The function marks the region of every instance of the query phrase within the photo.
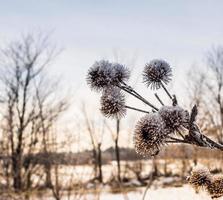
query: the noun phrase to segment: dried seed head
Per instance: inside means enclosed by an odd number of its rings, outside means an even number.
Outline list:
[[[189,178],[188,179],[189,185],[190,183],[192,187],[193,187],[197,192],[200,188],[208,186],[210,184],[212,176],[210,172],[207,168],[201,167],[197,167],[193,169]]]
[[[152,156],[157,155],[160,149],[160,148],[164,143],[164,139],[167,134],[165,131],[165,124],[161,117],[156,113],[152,113],[146,115],[140,119],[136,125],[135,129],[134,138],[134,143],[137,154],[138,153],[145,156],[147,155]]]
[[[96,61],[93,65],[88,71],[87,78],[87,83],[90,85],[91,89],[98,91],[102,90],[104,88],[109,86],[111,82],[110,77],[112,72],[111,69],[112,69],[111,66],[112,65],[110,62],[103,60],[99,61]]]
[[[103,92],[101,99],[101,109],[100,109],[103,115],[107,117],[116,117],[120,118],[124,116],[126,114],[125,99],[124,95],[121,92],[118,88],[114,87],[112,88],[108,88],[105,90]]]
[[[213,198],[218,198],[223,196],[223,176],[216,176],[218,175],[214,176],[213,177],[210,184],[208,184],[206,188],[208,192],[211,196]]]
[[[125,66],[118,63],[111,63],[107,61],[103,60],[99,61],[96,61],[93,65],[89,70],[87,76],[87,82],[90,86],[92,90],[93,89],[97,91],[100,91],[108,87],[114,86],[120,84],[120,83],[125,81],[129,79],[130,73],[129,71]]]
[[[172,132],[176,131],[184,127],[186,127],[188,126],[189,118],[189,113],[185,110],[182,108],[178,106],[162,106],[158,112],[161,117],[162,117],[166,124],[166,128],[168,129]]]
[[[130,76],[130,72],[128,68],[127,69],[124,65],[117,63],[112,63],[112,80],[114,85],[121,84],[119,83],[124,82],[128,80]]]
[[[146,64],[143,73],[143,82],[145,82],[148,87],[151,87],[151,89],[158,89],[162,86],[161,85],[163,81],[166,85],[171,79],[172,75],[172,70],[170,66],[166,61],[158,59],[155,59]]]

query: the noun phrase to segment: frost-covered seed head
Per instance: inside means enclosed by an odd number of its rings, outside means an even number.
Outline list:
[[[122,82],[127,81],[130,75],[130,73],[128,69],[125,66],[118,63],[109,63],[111,62],[104,60],[100,60],[102,61],[96,61],[93,65],[89,70],[87,76],[87,82],[93,90],[99,91],[104,89],[107,87],[111,87],[112,85],[114,86],[119,84]]]
[[[216,175],[214,176],[213,177],[210,184],[208,184],[206,188],[207,188],[208,193],[210,194],[212,198],[218,198],[223,196],[223,176]]]
[[[101,109],[100,109],[103,115],[107,117],[116,117],[120,118],[124,116],[126,114],[125,99],[124,95],[121,92],[119,88],[114,87],[112,88],[108,88],[105,90],[103,92],[101,99]]]
[[[121,84],[119,83],[124,82],[128,80],[130,76],[130,72],[128,68],[127,69],[124,65],[117,63],[112,63],[112,80],[114,85]]]
[[[145,82],[148,87],[151,87],[151,89],[158,89],[162,86],[161,85],[163,81],[166,85],[171,79],[172,75],[172,70],[170,66],[166,61],[158,59],[155,59],[146,64],[143,73],[143,82]]]
[[[164,106],[160,108],[158,112],[161,117],[162,117],[166,124],[166,128],[170,130],[172,132],[176,131],[184,127],[188,127],[189,117],[189,113],[185,110],[182,108],[178,106]]]
[[[200,188],[208,186],[211,182],[211,180],[212,176],[210,172],[207,168],[201,167],[197,167],[193,169],[189,178],[188,179],[189,184],[196,190],[200,189]]]
[[[92,90],[93,89],[97,91],[99,91],[110,85],[111,81],[111,77],[110,77],[112,73],[111,66],[112,65],[110,62],[103,60],[99,61],[96,61],[93,65],[88,71],[87,78],[87,82],[90,86]]]
[[[150,113],[141,118],[137,123],[135,128],[134,139],[134,143],[137,154],[138,153],[145,156],[152,156],[158,154],[159,151],[162,144],[163,145],[164,144],[164,140],[166,135],[165,128],[165,124],[160,116],[156,113]]]

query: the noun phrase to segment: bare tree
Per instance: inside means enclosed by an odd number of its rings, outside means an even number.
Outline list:
[[[120,183],[121,181],[121,172],[120,155],[119,141],[120,133],[120,119],[116,118],[116,122],[115,120],[116,125],[116,129],[114,132],[111,127],[106,123],[106,126],[110,132],[112,136],[114,143],[114,150],[117,166],[117,179]]]
[[[214,48],[210,51],[209,52],[207,58],[207,62],[208,66],[212,73],[212,78],[211,80],[207,82],[207,86],[211,94],[212,99],[213,101],[212,102],[217,110],[216,111],[218,114],[218,118],[214,120],[218,121],[216,123],[216,125],[219,127],[217,131],[217,137],[219,142],[222,143],[223,143],[223,47],[221,46],[217,46],[219,47]]]
[[[102,119],[103,123],[102,126],[102,130],[96,130],[95,126],[94,121],[90,120],[89,119],[84,103],[82,109],[85,120],[85,123],[87,128],[88,134],[89,134],[92,146],[93,161],[94,167],[94,180],[99,180],[100,183],[103,183],[102,163],[102,153],[101,148],[103,139],[104,131],[104,122]]]
[[[189,80],[187,83],[189,84],[187,88],[188,96],[190,100],[190,104],[196,104],[199,109],[199,116],[198,121],[199,125],[203,131],[209,134],[216,136],[219,142],[222,143],[223,137],[223,87],[223,46],[219,46],[214,48],[208,52],[207,57],[207,66],[206,73],[199,69],[194,71],[194,66],[187,76]]]
[[[207,99],[206,97],[207,89],[206,85],[207,81],[207,76],[204,72],[200,70],[195,66],[193,66],[187,75],[187,84],[186,89],[188,96],[189,103],[188,107],[192,107],[195,103],[196,104],[199,110],[199,116],[197,119],[197,124],[198,122],[200,128],[204,131],[211,125],[210,121],[207,119],[209,115],[210,117],[210,112],[207,105]],[[199,150],[195,147],[193,147],[194,151],[194,156],[193,161],[196,166],[197,164],[197,150]]]
[[[51,84],[47,81],[48,82],[41,81],[36,87],[36,95],[39,112],[40,124],[41,128],[40,131],[42,135],[43,154],[47,157],[46,158],[44,164],[45,172],[46,176],[45,185],[46,187],[50,187],[52,186],[51,179],[51,161],[47,159],[48,155],[53,149],[51,149],[51,145],[52,139],[49,134],[52,127],[55,123],[58,118],[68,107],[68,103],[67,98],[59,98],[59,96],[56,92],[56,88],[58,85],[57,83]]]
[[[48,93],[44,93],[40,86],[41,78],[44,73],[44,68],[49,65],[49,64],[56,55],[55,48],[48,43],[48,36],[39,35],[34,37],[33,35],[26,35],[20,40],[11,43],[5,48],[1,50],[0,59],[0,64],[2,68],[2,74],[1,81],[3,90],[2,95],[4,108],[3,115],[4,119],[3,124],[4,131],[8,132],[8,141],[10,149],[10,153],[12,168],[13,186],[16,191],[18,191],[25,187],[24,178],[28,178],[28,183],[31,175],[30,171],[31,161],[26,155],[39,152],[42,142],[39,138],[44,138],[44,136],[53,122],[58,118],[65,105],[64,101],[60,101],[54,104],[45,105],[45,101],[49,103],[49,98],[52,102],[52,99]],[[25,167],[24,171],[21,169]]]

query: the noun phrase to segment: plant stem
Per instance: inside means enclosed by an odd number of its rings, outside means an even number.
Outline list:
[[[171,95],[161,80],[161,85],[164,90],[168,96],[171,100],[173,99],[172,95]]]
[[[177,129],[177,133],[183,138],[181,139],[185,139],[184,135],[178,130]]]
[[[130,87],[122,86],[116,86],[128,93],[137,98],[152,108],[157,111],[158,111],[158,107],[157,109],[154,105],[149,102],[135,91]]]
[[[129,109],[141,112],[149,114],[150,112],[140,109],[134,107],[128,106],[126,105],[125,107]]]
[[[162,106],[164,106],[164,104],[160,98],[157,93],[154,94],[155,96]]]
[[[183,140],[169,136],[167,136],[167,138],[172,140],[173,141],[181,143],[188,143],[184,140]]]
[[[153,176],[153,168],[150,175],[149,181],[147,185],[143,194],[142,200],[145,200],[146,196],[147,193],[153,182],[154,177]]]

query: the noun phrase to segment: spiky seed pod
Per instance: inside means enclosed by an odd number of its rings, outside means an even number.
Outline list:
[[[158,89],[162,86],[161,85],[163,81],[166,85],[169,81],[171,81],[172,74],[172,70],[170,66],[166,61],[159,59],[155,59],[146,64],[143,73],[143,82],[145,82],[148,87],[151,87],[151,89]]]
[[[125,101],[125,97],[121,92],[119,88],[114,87],[112,88],[108,88],[105,90],[103,92],[101,99],[101,109],[100,109],[103,115],[107,117],[116,117],[120,118],[124,116],[126,113]]]
[[[90,86],[92,90],[93,89],[97,91],[99,91],[110,85],[111,81],[112,68],[111,67],[112,64],[110,62],[103,60],[99,61],[96,61],[93,65],[88,71],[87,78],[87,82]]]
[[[213,177],[210,184],[208,184],[206,188],[208,192],[211,196],[213,198],[218,198],[223,196],[223,176],[216,176],[218,175],[214,176]]]
[[[130,72],[128,68],[127,69],[124,65],[117,63],[112,63],[112,70],[113,72],[112,77],[112,81],[114,85],[121,84],[119,83],[124,82],[128,80],[130,76]]]
[[[193,169],[191,173],[190,177],[188,177],[188,181],[191,186],[197,191],[201,188],[206,188],[211,182],[211,180],[212,176],[210,172],[207,168],[201,167],[197,167]]]
[[[135,128],[134,137],[134,143],[136,152],[144,156],[152,156],[157,155],[161,147],[164,143],[164,139],[167,134],[165,131],[165,124],[161,117],[156,113],[150,113],[141,118],[137,123]]]
[[[100,60],[102,61],[96,61],[93,65],[89,70],[87,76],[87,82],[90,86],[92,90],[93,89],[97,91],[100,91],[106,88],[107,87],[116,86],[120,84],[120,83],[128,80],[130,75],[130,73],[128,69],[123,65],[118,63],[111,63],[105,60]]]
[[[166,124],[166,128],[170,130],[172,132],[174,132],[183,128],[184,127],[188,127],[189,119],[189,115],[188,111],[187,111],[182,108],[178,106],[164,106],[160,108],[158,112],[159,114],[165,122]]]

